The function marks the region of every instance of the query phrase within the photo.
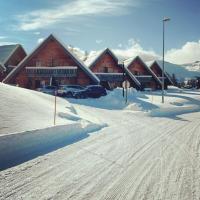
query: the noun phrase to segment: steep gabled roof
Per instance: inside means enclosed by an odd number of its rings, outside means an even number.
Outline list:
[[[146,62],[147,66],[151,69],[151,67],[155,64],[158,66],[162,73],[162,71],[163,71],[161,66],[160,65],[158,61],[155,60],[153,61]],[[172,85],[174,85],[174,84],[170,77],[166,71],[165,69],[164,74]]]
[[[137,56],[133,58],[130,58],[124,61],[126,67],[128,68],[135,60],[139,59],[139,61],[143,64],[145,68],[153,77],[157,82],[157,84],[158,82],[161,86],[162,84],[160,80],[156,75],[144,62],[139,56]]]
[[[129,76],[135,83],[139,88],[141,88],[141,84],[137,79],[130,71],[127,67],[124,67],[125,71]]]
[[[3,65],[0,61],[0,73],[2,71],[6,71],[6,69],[4,65],[4,63]]]
[[[98,53],[92,58],[90,58],[90,62],[88,62],[88,67],[91,68],[101,59],[101,57],[107,53],[109,53],[114,59],[118,64],[118,59],[112,51],[108,48],[107,48],[102,51]],[[87,63],[87,60],[86,61]]]
[[[0,62],[4,64],[6,63],[15,51],[20,45],[18,44],[13,44],[11,45],[6,45],[0,46]]]
[[[70,56],[81,69],[96,83],[99,84],[100,81],[99,80],[91,71],[91,70],[87,68],[83,62],[78,59],[80,58],[78,58],[68,49],[66,45],[60,41],[52,34],[51,34],[40,44],[27,56],[19,63],[17,67],[13,69],[3,81],[4,83],[8,83],[12,78],[15,75],[22,69],[25,65],[35,54],[39,50],[50,40],[52,39],[57,41],[63,48],[65,50],[66,54]]]

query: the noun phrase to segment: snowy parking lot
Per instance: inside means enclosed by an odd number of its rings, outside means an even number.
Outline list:
[[[68,100],[58,99],[58,127],[52,127],[49,116],[51,112],[47,102],[52,103],[52,97],[34,92],[30,92],[32,96],[29,100],[31,105],[35,105],[35,109],[25,106],[23,116],[15,120],[16,114],[21,112],[17,110],[18,106],[14,109],[5,105],[4,127],[1,123],[0,135],[1,150],[0,157],[4,158],[6,153],[15,157],[15,150],[23,154],[23,148],[32,156],[17,164],[13,164],[13,167],[0,171],[0,199],[92,199],[96,200],[101,199],[150,199],[195,200],[200,198],[200,98],[200,91],[179,90],[173,87],[166,93],[165,104],[161,104],[160,92],[130,92],[127,106],[121,95],[122,90],[118,89],[99,99]],[[63,139],[72,132],[79,134],[84,133],[88,137],[81,137],[77,140],[61,145],[56,144],[56,148],[52,148],[48,151],[38,154],[33,154],[34,145],[26,145],[20,149],[18,145],[21,138],[31,136],[38,146],[46,145],[52,135],[56,141],[61,133]],[[20,90],[20,96],[25,95],[23,89],[18,89],[8,86],[1,86],[0,91],[10,90],[12,94],[14,90]],[[39,109],[31,99],[46,105],[40,113],[40,118],[36,118]],[[66,134],[57,130],[66,125],[71,126],[71,130],[66,128]],[[37,129],[37,124],[44,117],[45,121]],[[42,140],[37,143],[34,134]],[[24,118],[30,112],[29,120]],[[12,99],[7,97],[7,105]],[[18,124],[15,132],[15,123]],[[26,126],[21,121],[25,120]],[[45,135],[41,136],[42,130]],[[14,139],[10,133],[13,133]]]

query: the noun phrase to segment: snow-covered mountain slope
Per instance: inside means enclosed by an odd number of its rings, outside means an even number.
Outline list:
[[[191,71],[198,72],[200,73],[200,61],[196,61],[196,62],[184,64],[181,66],[184,66],[187,70]]]
[[[186,66],[182,65],[174,64],[169,62],[165,62],[165,70],[168,74],[172,76],[172,74],[175,74],[178,79],[192,78],[196,76],[200,76],[200,71],[197,71],[193,70],[193,71],[187,68]],[[161,60],[157,60],[157,61],[162,68],[162,62]]]
[[[0,135],[3,134],[20,132],[35,129],[45,128],[53,125],[54,121],[54,98],[55,97],[38,92],[16,87],[0,83],[0,127]],[[69,102],[61,98],[57,98],[57,115],[56,124],[58,125],[71,123],[81,118],[77,115],[76,115],[75,111]]]

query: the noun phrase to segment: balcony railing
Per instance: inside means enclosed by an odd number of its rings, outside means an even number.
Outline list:
[[[143,83],[147,82],[151,82],[152,80],[152,76],[150,75],[135,75],[135,76],[139,82]]]
[[[27,73],[29,77],[61,77],[76,77],[77,75],[77,67],[75,66],[61,66],[57,67],[26,67],[26,73]]]
[[[123,80],[123,73],[95,73],[95,75],[101,80],[99,81],[104,81],[115,82],[113,81],[122,82]]]

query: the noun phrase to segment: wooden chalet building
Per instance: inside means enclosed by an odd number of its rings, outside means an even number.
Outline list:
[[[0,81],[1,81],[17,66],[26,56],[27,55],[25,51],[21,45],[19,44],[15,44],[13,45],[8,45],[0,46]]]
[[[99,84],[99,79],[92,73],[90,69],[89,69],[62,43],[52,34],[47,38],[31,53],[5,78],[3,82],[11,84],[15,84],[21,87],[32,89],[35,89],[46,85],[75,84],[82,85]]]
[[[122,86],[122,82],[126,79],[131,83],[131,87],[133,87],[139,90],[141,86],[140,82],[125,68],[123,68],[123,65],[119,63],[118,59],[114,54],[109,48],[107,48],[99,54],[91,57],[86,60],[86,64],[95,75],[99,78],[100,82],[100,84],[108,89],[113,89],[117,87],[121,87]]]
[[[142,90],[146,88],[150,88],[154,90],[161,89],[162,85],[161,82],[153,71],[149,68],[148,67],[142,60],[138,55],[137,57],[128,59],[124,61],[124,64],[126,68],[130,71],[141,84],[141,86]]]
[[[161,82],[162,80],[162,68],[158,62],[156,61],[151,61],[153,62],[148,62],[146,63],[149,68],[154,72]],[[166,90],[169,85],[174,85],[174,84],[172,80],[169,75],[168,75],[166,71],[165,70],[164,75],[165,80],[164,83],[165,83],[164,86]]]

